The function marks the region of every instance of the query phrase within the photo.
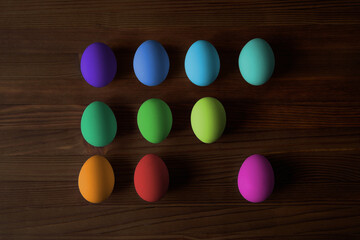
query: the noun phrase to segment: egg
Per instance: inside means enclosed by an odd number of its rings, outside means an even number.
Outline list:
[[[143,137],[148,141],[152,143],[159,143],[163,141],[167,137],[171,130],[173,121],[172,115],[171,111],[169,107],[165,102],[160,99],[153,98],[144,102],[140,107],[138,111],[137,117],[137,121],[138,127]]]
[[[268,43],[264,40],[259,38],[255,38],[248,42],[243,48],[240,53],[238,61],[240,71],[243,77],[249,84],[257,86],[261,85],[267,82],[270,78],[274,70],[275,64],[275,58],[272,49]]]
[[[216,141],[222,134],[225,128],[226,124],[226,113],[224,108],[220,101],[215,98],[209,97],[204,97],[196,102],[192,109],[191,116],[191,123],[192,129],[197,138],[201,141],[205,143],[212,143]]]
[[[113,190],[115,182],[115,178],[113,169],[111,165],[107,159],[102,156],[96,155],[89,158],[83,165],[80,171],[78,179],[78,185],[81,195],[88,201],[92,203],[99,203],[103,201],[108,198],[111,194]]]
[[[95,87],[103,87],[109,84],[114,78],[117,71],[117,63],[116,58],[111,48],[106,45],[107,44],[97,42],[90,45],[86,48],[82,55],[81,60],[81,72],[85,80],[91,85]]]
[[[111,143],[116,136],[117,128],[117,122],[114,114],[110,107],[104,103],[99,101],[95,101],[87,106],[82,115],[81,122],[81,131],[84,138],[88,143],[96,147],[103,147]]]
[[[263,156],[258,154],[254,154],[246,159],[243,163],[239,171],[238,178],[238,188],[241,194],[247,201],[255,203],[263,202],[265,200],[270,196],[273,190],[274,186],[274,174],[273,169],[269,161]]]
[[[161,158],[153,154],[147,154],[140,160],[136,167],[134,175],[134,183],[135,189],[138,195],[144,200],[150,202],[155,202],[159,200],[164,196],[168,189],[169,183],[169,175],[168,170],[165,164]]]
[[[166,78],[169,71],[170,63],[168,55],[164,47],[158,42],[154,40],[149,40],[142,43],[138,48],[134,56],[133,62],[133,66],[135,74],[139,81],[145,85],[150,86],[155,86],[161,84]]]
[[[185,59],[185,68],[186,74],[190,81],[196,85],[201,86],[207,86],[214,82],[219,74],[220,68],[220,59],[218,53],[216,49],[210,42],[203,40],[198,40],[190,46],[187,52]]]

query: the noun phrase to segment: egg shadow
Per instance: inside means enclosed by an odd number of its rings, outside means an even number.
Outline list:
[[[275,180],[275,184],[273,192],[276,193],[284,192],[290,185],[295,183],[296,181],[295,177],[296,169],[297,168],[295,162],[297,162],[292,160],[291,156],[268,155],[267,155],[266,158],[268,159],[272,166],[274,173]]]
[[[192,107],[191,104],[175,103],[170,106],[173,118],[173,123],[172,127],[171,132],[175,132],[180,131],[187,129],[191,129],[190,118],[191,111]]]
[[[273,51],[275,58],[275,66],[274,71],[272,77],[276,78],[285,77],[287,73],[291,72],[294,68],[296,65],[296,56],[298,55],[298,51],[294,48],[294,45],[291,40],[286,38],[287,37],[276,37],[278,38],[273,38],[265,39],[270,45]],[[269,82],[272,81],[271,78]]]
[[[228,84],[233,83],[233,80],[227,78],[233,74],[241,74],[240,73],[238,65],[238,58],[239,54],[238,50],[231,50],[223,48],[218,48],[220,49],[217,49],[219,55],[220,61],[220,71],[218,76],[214,83],[215,84],[219,82],[221,82],[218,84]],[[242,77],[239,75],[239,79],[240,78]]]
[[[181,155],[173,156],[163,156],[164,161],[168,168],[169,174],[169,187],[168,191],[171,192],[181,189],[188,185],[193,177],[193,174],[191,170],[192,168],[190,165],[190,160],[191,160],[188,156],[179,154]]]
[[[126,137],[126,136],[134,133],[137,131],[136,116],[136,110],[129,106],[113,104],[109,104],[110,108],[112,109],[117,121],[117,132],[116,137],[119,137],[121,134],[121,137]]]
[[[241,133],[242,130],[246,131],[246,128],[249,123],[248,122],[250,118],[249,116],[251,114],[253,115],[253,112],[250,113],[248,110],[257,104],[253,102],[255,101],[248,102],[241,99],[236,99],[238,100],[229,100],[221,101],[225,109],[226,115],[226,126],[223,135],[235,135]],[[254,120],[254,116],[250,117]]]
[[[115,55],[117,62],[117,71],[115,76],[114,81],[128,79],[132,78],[134,76],[133,71],[133,59],[135,52],[136,49],[132,49],[121,47],[113,47],[112,49]]]
[[[113,191],[113,193],[121,192],[120,191],[129,187],[133,184],[133,175],[134,171],[133,162],[127,158],[125,157],[113,156],[109,156],[111,157],[107,157],[113,168],[115,176],[115,183]]]
[[[187,78],[187,77],[185,73],[184,64],[185,59],[185,55],[181,50],[181,49],[175,46],[171,45],[163,45],[166,50],[168,54],[170,62],[170,65],[169,72],[165,81],[170,83],[173,81],[177,81],[179,80],[179,76],[184,79],[185,82]]]

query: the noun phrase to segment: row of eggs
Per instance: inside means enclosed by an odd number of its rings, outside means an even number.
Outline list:
[[[275,59],[272,49],[264,39],[256,38],[249,41],[241,50],[238,60],[238,66],[243,77],[248,83],[256,86],[261,85],[268,81],[274,71]],[[170,64],[168,55],[164,47],[158,42],[154,40],[147,40],[140,45],[136,51],[133,60],[133,68],[136,76],[141,83],[148,86],[155,86],[161,84],[166,78],[169,72]],[[216,49],[210,42],[203,40],[198,40],[190,46],[187,52],[184,63],[186,75],[193,84],[200,86],[208,86],[216,80],[220,70],[220,60],[219,55]],[[81,71],[84,78],[89,84],[95,87],[103,87],[109,84],[114,78],[117,71],[117,61],[112,49],[103,43],[93,43],[86,48],[81,59]]]
[[[255,154],[246,159],[241,166],[238,174],[237,183],[239,191],[247,201],[255,203],[261,202],[267,199],[272,193],[274,186],[274,173],[270,163],[263,155]],[[115,177],[113,169],[108,160],[102,156],[96,155],[89,158],[83,165],[80,171],[78,179],[78,185],[81,195],[88,201],[92,203],[100,203],[109,197],[113,190],[115,183]],[[147,154],[139,161],[135,169],[134,176],[134,184],[137,194],[144,200],[150,202],[155,202],[161,199],[167,192],[169,185],[169,174],[167,166],[161,158],[153,154]]]
[[[117,128],[117,123],[115,115],[108,105],[99,101],[95,101],[88,105],[82,114],[81,123],[81,131],[84,138],[88,143],[96,147],[103,147],[111,143],[116,136]],[[222,134],[226,125],[226,114],[223,105],[216,98],[210,97],[204,97],[197,101],[193,107],[191,113],[191,125],[194,133],[199,140],[205,143],[214,143]],[[173,121],[171,109],[162,99],[152,98],[145,101],[139,108],[137,116],[137,122],[140,132],[145,139],[152,143],[160,143],[167,137],[171,130]]]

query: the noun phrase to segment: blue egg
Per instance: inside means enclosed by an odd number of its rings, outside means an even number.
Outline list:
[[[161,84],[166,78],[169,71],[170,63],[168,55],[164,47],[158,42],[154,40],[147,40],[140,45],[136,51],[133,61],[133,66],[135,74],[139,81],[145,85],[150,86],[155,86]]]
[[[255,38],[248,42],[243,48],[240,53],[238,62],[240,71],[243,77],[249,84],[253,85],[258,86],[263,84],[269,80],[274,70],[275,64],[275,59],[274,54],[271,47],[265,40],[259,38]]]
[[[199,40],[192,44],[187,52],[185,59],[185,69],[187,76],[192,83],[199,86],[207,86],[214,82],[218,75],[220,70],[220,59],[218,53],[216,49],[212,44],[207,41],[203,40]]]

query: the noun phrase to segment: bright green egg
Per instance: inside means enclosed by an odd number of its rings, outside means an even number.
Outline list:
[[[148,141],[152,143],[159,143],[163,141],[167,137],[170,132],[172,125],[173,120],[171,111],[168,105],[163,101],[159,99],[153,98],[149,99],[142,104],[138,111],[137,120],[138,127],[143,137]]]
[[[193,107],[191,114],[191,125],[194,133],[199,140],[205,143],[212,143],[221,137],[226,125],[226,113],[224,108],[220,101],[215,98],[209,97],[204,97],[196,102],[196,103]]]
[[[117,122],[114,114],[110,107],[106,104],[99,101],[95,101],[88,105],[84,111],[81,120],[81,131],[84,138],[88,143],[96,147],[103,147],[111,143],[116,136],[117,128]]]

